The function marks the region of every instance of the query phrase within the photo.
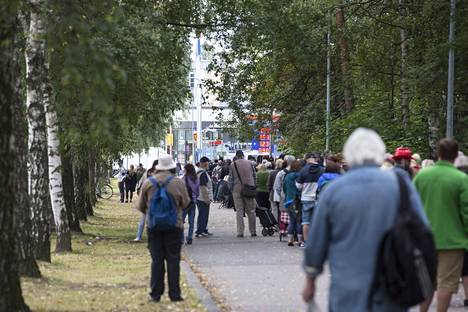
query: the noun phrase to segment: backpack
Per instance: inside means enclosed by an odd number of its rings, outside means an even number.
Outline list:
[[[400,191],[400,202],[394,225],[384,236],[379,247],[376,269],[374,279],[369,298],[369,305],[371,305],[372,297],[378,287],[382,287],[391,300],[403,307],[411,307],[422,302],[433,294],[435,284],[437,263],[437,255],[433,236],[431,231],[410,206],[408,189],[404,178],[396,173]]]
[[[176,227],[177,221],[177,211],[176,206],[172,197],[167,190],[167,186],[174,177],[175,176],[169,176],[164,183],[159,183],[152,175],[149,179],[153,185],[156,191],[152,197],[150,206],[148,214],[148,226],[149,230],[154,231],[154,230],[159,231],[172,229]]]

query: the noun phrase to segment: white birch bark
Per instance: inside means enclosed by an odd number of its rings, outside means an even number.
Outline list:
[[[42,1],[31,1],[30,25],[27,38],[25,54],[26,54],[27,88],[27,94],[26,98],[29,130],[29,147],[30,155],[29,160],[30,170],[30,192],[31,198],[32,232],[34,244],[34,252],[36,259],[50,262],[50,227],[49,218],[51,210],[48,171],[48,163],[46,121],[44,102],[45,82],[44,84],[45,61],[45,27],[44,22],[39,11]]]
[[[51,101],[50,96],[50,87],[48,79],[46,79],[46,88],[44,100],[46,108],[47,136],[48,140],[49,179],[51,201],[54,218],[57,237],[56,246],[56,252],[64,252],[72,250],[71,241],[71,235],[67,217],[66,208],[64,198],[61,170],[62,165],[59,152],[58,121],[54,105]],[[48,69],[48,65],[47,62],[45,68]]]

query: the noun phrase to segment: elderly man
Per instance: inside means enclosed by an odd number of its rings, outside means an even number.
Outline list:
[[[330,183],[322,193],[315,212],[306,245],[304,265],[306,276],[306,285],[302,296],[307,303],[313,298],[315,291],[315,279],[322,272],[325,261],[329,261],[331,276],[331,284],[329,300],[330,311],[338,311],[357,312],[368,311],[370,289],[373,281],[378,249],[383,236],[393,225],[399,204],[400,195],[398,182],[395,173],[378,169],[385,158],[385,146],[378,134],[372,130],[360,128],[351,135],[344,146],[344,156],[351,168],[344,176]],[[372,311],[406,311],[392,302],[382,289],[377,289],[371,299]],[[416,210],[418,215],[427,223],[419,196],[409,180],[406,181],[409,194],[411,207]]]
[[[251,197],[245,195],[242,191],[243,187],[246,186],[256,187],[256,173],[252,162],[244,159],[244,153],[240,150],[236,152],[237,159],[231,164],[230,173],[230,184],[233,195],[234,205],[236,209],[237,229],[237,237],[242,238],[244,235],[244,214],[248,216],[249,230],[252,237],[256,237],[256,226],[255,211],[256,207],[255,200],[255,195]]]
[[[169,296],[172,301],[182,301],[180,286],[180,271],[181,237],[183,233],[182,211],[191,202],[184,182],[175,176],[176,172],[176,165],[170,155],[160,157],[159,162],[155,168],[156,172],[153,178],[159,183],[164,185],[172,198],[176,207],[177,213],[177,222],[175,227],[168,229],[161,230],[156,228],[150,230],[148,227],[148,245],[152,259],[151,274],[151,300],[158,302],[161,296],[164,292],[164,284],[165,268],[167,266],[169,290]],[[148,179],[142,184],[141,193],[136,209],[147,215],[150,208],[153,196],[157,190],[155,186],[155,181]]]

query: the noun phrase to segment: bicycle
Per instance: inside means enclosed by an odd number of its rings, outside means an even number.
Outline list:
[[[102,199],[110,199],[113,195],[113,189],[111,185],[109,183],[105,182],[103,183],[98,183],[96,187],[96,196]]]

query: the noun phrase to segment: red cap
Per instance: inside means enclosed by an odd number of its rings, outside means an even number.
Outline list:
[[[408,159],[408,160],[412,159],[412,152],[409,148],[403,147],[398,147],[395,151],[393,158],[394,159]]]

